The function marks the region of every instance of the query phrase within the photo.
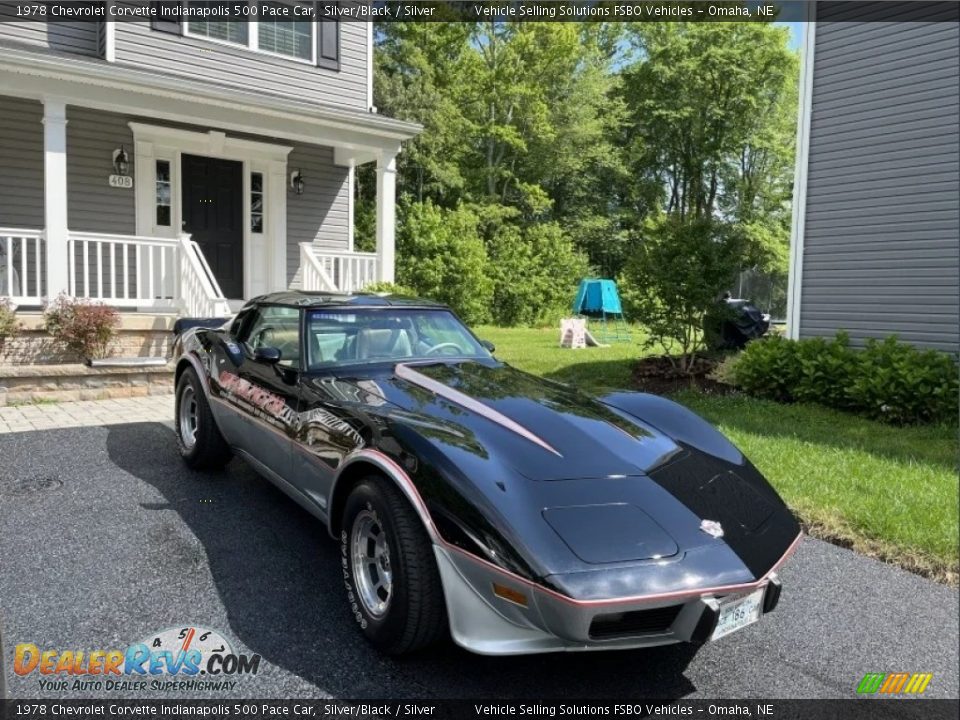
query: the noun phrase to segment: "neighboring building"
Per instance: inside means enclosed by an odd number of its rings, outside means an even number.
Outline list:
[[[0,292],[29,309],[62,292],[133,310],[173,310],[191,315],[218,315],[240,300],[290,286],[324,290],[353,290],[372,280],[394,279],[395,159],[402,141],[416,135],[420,126],[379,116],[372,106],[372,24],[355,22],[37,22],[15,22],[12,4],[0,5]],[[353,168],[368,161],[377,163],[377,253],[353,252]]]
[[[893,334],[916,345],[954,352],[960,351],[960,33],[956,4],[919,5],[930,22],[914,22],[919,11],[908,7],[913,3],[873,3],[878,16],[884,14],[891,22],[864,22],[864,12],[852,3],[817,3],[815,21],[807,25],[801,86],[801,109],[795,190],[788,321],[790,337],[830,336],[840,329],[848,331],[855,344]]]

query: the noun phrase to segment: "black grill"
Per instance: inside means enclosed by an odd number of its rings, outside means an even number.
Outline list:
[[[610,638],[658,634],[667,632],[681,610],[682,604],[664,607],[595,616],[590,627],[590,638],[595,639],[606,639]]]

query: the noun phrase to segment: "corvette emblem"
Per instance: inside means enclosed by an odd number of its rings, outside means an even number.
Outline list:
[[[704,519],[700,524],[700,530],[715,538],[719,538],[723,537],[724,533],[723,529],[720,523],[716,521]]]

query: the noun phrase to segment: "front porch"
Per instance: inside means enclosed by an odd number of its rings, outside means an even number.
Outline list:
[[[281,107],[252,93],[168,85],[166,78],[126,69],[121,77],[112,66],[73,58],[63,65],[48,57],[41,63],[29,52],[5,50],[0,66],[0,162],[6,169],[0,181],[0,293],[25,310],[37,309],[60,293],[102,302],[123,310],[211,317],[226,314],[250,297],[291,287],[330,292],[353,292],[375,281],[394,281],[394,242],[395,163],[401,140],[415,134],[417,127],[354,110],[287,102]],[[353,206],[355,167],[371,161],[377,164],[376,252],[357,252],[354,247]]]

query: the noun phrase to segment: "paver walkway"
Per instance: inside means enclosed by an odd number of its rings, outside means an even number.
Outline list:
[[[139,397],[57,403],[47,403],[0,407],[0,433],[33,431],[60,428],[109,425],[139,422],[164,422],[172,425],[174,406],[174,395],[155,395]]]

